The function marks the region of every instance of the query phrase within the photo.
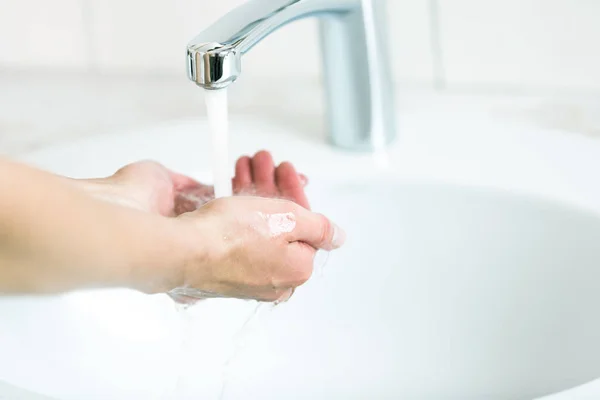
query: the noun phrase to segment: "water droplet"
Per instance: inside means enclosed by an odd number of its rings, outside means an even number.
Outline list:
[[[313,269],[314,267],[314,275],[320,278],[324,278],[324,274],[325,266],[329,260],[330,252],[323,250],[319,250],[316,254],[314,260]]]

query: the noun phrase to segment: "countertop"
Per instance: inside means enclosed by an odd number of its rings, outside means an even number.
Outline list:
[[[87,73],[52,71],[45,74],[0,70],[0,155],[18,155],[53,144],[112,132],[146,128],[164,122],[205,115],[203,91],[188,80],[186,76],[132,75],[106,75]],[[266,83],[243,79],[230,88],[230,109],[232,114],[241,113],[272,116],[279,121],[285,114],[286,122],[305,121],[308,115],[314,122],[313,126],[322,131],[322,124],[319,117],[322,113],[323,105],[319,82],[278,82],[276,78]]]
[[[152,75],[108,75],[62,71],[49,71],[43,74],[24,71],[0,71],[0,155],[19,155],[54,144],[96,135],[141,129],[163,123],[205,115],[203,92],[184,77]],[[474,118],[483,115],[492,116],[502,123],[515,123],[522,127],[594,139],[600,137],[600,93],[533,92],[509,93],[496,90],[463,92],[437,92],[431,88],[399,85],[396,91],[401,123],[402,111],[426,113],[430,110],[457,111],[457,119],[472,111]],[[274,123],[294,127],[302,126],[302,131],[319,139],[324,139],[324,104],[320,81],[287,81],[274,78],[266,82],[246,77],[233,84],[230,90],[230,111],[232,115],[241,114],[264,117]]]

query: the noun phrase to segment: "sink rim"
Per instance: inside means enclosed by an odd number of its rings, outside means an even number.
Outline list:
[[[371,154],[353,153],[334,148],[324,142],[271,122],[267,118],[233,114],[231,124],[231,158],[265,148],[272,150],[276,160],[289,159],[311,179],[319,178],[343,180],[376,178],[431,181],[503,189],[565,201],[594,210],[600,210],[600,185],[590,185],[594,178],[595,165],[600,170],[600,144],[574,136],[550,136],[548,132],[526,134],[498,128],[492,119],[490,126],[471,125],[452,131],[453,139],[449,141],[447,131],[438,132],[429,127],[420,130],[413,127],[404,127],[397,141],[386,151],[390,162],[384,166],[378,165]],[[54,144],[17,155],[16,159],[53,171],[77,177],[89,177],[110,174],[127,163],[146,158],[154,158],[171,168],[196,177],[208,177],[209,151],[206,117],[171,121],[144,128],[125,129],[103,135],[95,135]],[[94,173],[78,175],[77,168],[66,166],[70,162],[77,165],[95,163],[95,167],[83,167]],[[561,154],[569,152],[581,153],[582,162],[576,165]],[[182,156],[174,157],[177,152],[184,152]],[[108,160],[98,160],[99,154]],[[183,141],[187,146],[178,145]]]

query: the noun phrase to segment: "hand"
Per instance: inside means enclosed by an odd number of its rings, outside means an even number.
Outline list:
[[[110,178],[80,181],[64,178],[17,163],[0,160],[0,187],[6,188],[0,200],[0,293],[55,293],[90,287],[130,287],[149,293],[168,292],[180,287],[197,289],[213,295],[270,300],[279,300],[308,279],[312,271],[312,260],[317,248],[329,249],[339,247],[344,241],[344,234],[324,217],[286,200],[236,196],[212,201],[197,210],[180,213],[176,211],[177,195],[202,186],[191,179],[174,173],[155,163],[138,163],[123,169]],[[283,195],[305,203],[300,177],[288,163],[275,168],[268,154],[261,153],[249,161],[239,161],[235,182],[260,193]],[[39,198],[44,198],[45,207],[39,207]]]
[[[190,241],[190,256],[183,280],[183,288],[198,289],[203,297],[231,297],[269,301],[286,300],[296,287],[307,281],[312,273],[314,257],[317,249],[331,250],[340,247],[345,239],[345,234],[324,216],[309,211],[290,201],[241,196],[218,199],[193,212],[184,214],[177,218],[186,226]],[[198,251],[198,243],[203,243],[203,248],[209,249],[208,253]]]
[[[215,198],[212,186],[202,184],[193,179],[169,170],[160,164],[152,161],[142,161],[125,166],[110,177],[77,181],[88,192],[99,198],[145,211],[171,217],[195,210]],[[305,176],[297,173],[292,164],[285,162],[276,167],[270,154],[265,151],[260,151],[252,158],[246,156],[239,159],[236,164],[235,175],[232,181],[234,194],[253,195],[268,197],[286,198],[308,208],[309,204],[304,193],[304,187],[308,181]]]
[[[110,177],[83,181],[87,190],[97,197],[141,210],[171,217],[176,216],[189,217],[197,221],[191,225],[200,227],[201,236],[195,229],[193,237],[199,237],[193,248],[198,251],[198,243],[203,243],[202,249],[211,248],[211,254],[221,254],[210,261],[208,269],[201,267],[199,261],[202,257],[195,255],[194,267],[183,282],[184,287],[169,293],[174,300],[183,303],[193,303],[202,298],[224,296],[281,300],[280,293],[289,296],[293,288],[305,282],[312,273],[313,259],[317,248],[338,247],[343,241],[343,233],[338,229],[335,244],[329,242],[333,239],[330,223],[323,216],[313,216],[309,221],[323,236],[316,243],[314,237],[304,244],[301,238],[289,243],[261,230],[255,232],[257,226],[276,222],[283,223],[287,217],[294,218],[299,213],[305,216],[307,211],[290,202],[276,202],[272,204],[264,199],[239,198],[240,200],[220,199],[203,206],[214,198],[213,187],[202,184],[188,177],[171,171],[156,162],[145,161],[128,165]],[[234,194],[286,198],[304,207],[310,207],[303,191],[307,181],[305,176],[298,174],[292,164],[285,162],[276,167],[270,154],[264,150],[251,157],[242,157],[237,161],[232,182]],[[223,243],[206,244],[207,239],[227,237],[219,232],[220,228],[227,230],[232,238],[239,232],[246,234],[255,231],[252,240],[246,239],[242,242],[224,239]],[[269,206],[284,210],[274,216],[269,213]],[[278,251],[286,254],[276,256],[270,253]],[[258,225],[251,222],[259,216]],[[257,280],[260,276],[264,281],[260,285]],[[225,281],[218,273],[230,278]],[[286,223],[298,224],[296,220]],[[232,271],[240,272],[236,277]],[[266,284],[270,278],[275,281]]]

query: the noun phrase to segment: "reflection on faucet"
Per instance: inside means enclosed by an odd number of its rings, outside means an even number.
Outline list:
[[[188,45],[188,77],[204,89],[218,89],[225,88],[237,79],[241,72],[241,60],[243,55],[270,33],[292,21],[309,16],[319,16],[320,25],[325,84],[327,91],[328,118],[331,142],[339,147],[355,150],[367,150],[380,149],[395,138],[395,118],[393,102],[393,88],[386,44],[384,0],[251,0],[231,12],[194,38]]]

